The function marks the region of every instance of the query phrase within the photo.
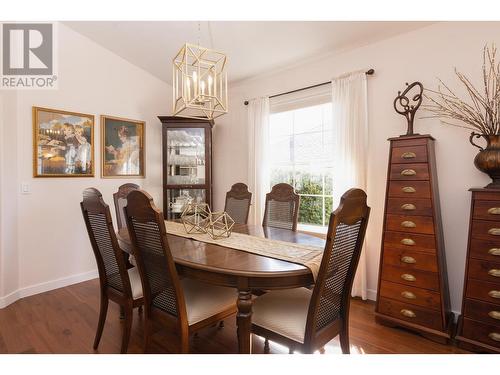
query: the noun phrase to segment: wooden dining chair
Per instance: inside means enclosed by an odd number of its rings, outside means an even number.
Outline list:
[[[180,339],[180,352],[185,353],[189,352],[189,336],[202,328],[213,325],[236,312],[236,306],[237,294],[235,289],[211,285],[206,283],[186,278],[180,280],[168,243],[163,214],[156,208],[150,195],[142,190],[135,190],[128,195],[127,202],[125,209],[130,236],[143,286],[145,303],[144,312],[145,319],[144,338],[144,351],[147,352],[153,321],[158,322],[177,333]]]
[[[229,214],[236,224],[247,224],[250,206],[251,203],[252,193],[248,191],[247,185],[243,183],[237,183],[232,185],[231,189],[226,194],[225,206],[224,210]]]
[[[300,288],[269,292],[257,298],[253,305],[252,332],[265,338],[265,352],[269,351],[269,339],[280,343],[289,347],[292,353],[295,348],[307,353],[311,353],[318,349],[323,350],[323,346],[339,334],[342,353],[349,354],[349,309],[352,286],[360,256],[370,211],[367,205],[365,192],[359,189],[351,189],[342,196],[339,207],[331,214],[326,243],[318,275],[313,289]]]
[[[143,305],[143,295],[139,272],[135,267],[128,270],[121,250],[118,244],[109,207],[104,201],[100,192],[94,188],[88,188],[83,191],[83,200],[80,205],[97,264],[100,282],[100,309],[99,320],[93,348],[97,349],[101,338],[106,318],[109,300],[119,304],[124,312],[124,327],[121,348],[121,353],[126,353],[127,351],[133,317],[133,308]]]
[[[127,200],[127,196],[132,190],[137,190],[141,187],[139,185],[132,183],[125,183],[120,186],[117,191],[113,195],[118,230],[122,229],[127,227],[126,218],[124,208],[126,204]],[[136,265],[134,256],[124,251],[123,250],[122,254],[125,259],[126,265],[128,269]],[[139,307],[139,312],[142,313],[142,307],[143,306]],[[123,310],[121,313],[121,318],[123,318]]]
[[[131,191],[140,189],[139,185],[132,183],[125,183],[118,188],[118,191],[113,194],[114,205],[115,207],[116,217],[118,229],[126,228],[127,224],[124,209],[126,205],[127,201],[127,196]]]
[[[264,226],[288,229],[295,231],[297,230],[298,215],[300,202],[300,196],[295,193],[294,189],[291,185],[284,183],[280,183],[273,186],[271,192],[266,194],[265,209],[263,221],[262,225]]]

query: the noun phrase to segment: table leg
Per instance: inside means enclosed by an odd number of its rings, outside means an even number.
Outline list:
[[[250,290],[239,290],[238,292],[237,309],[238,307],[237,320],[237,328],[238,336],[239,354],[251,354],[251,326],[252,304],[252,295]]]

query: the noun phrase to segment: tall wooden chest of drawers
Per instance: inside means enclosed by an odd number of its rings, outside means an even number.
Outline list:
[[[462,311],[459,321],[456,339],[461,347],[474,351],[500,353],[500,189],[471,189],[472,195],[468,250],[466,263]]]
[[[391,144],[387,183],[378,290],[376,310],[376,319],[379,323],[395,327],[404,327],[436,341],[446,343],[450,337],[453,320],[451,316],[444,245],[442,230],[434,148],[434,139],[429,135],[415,135],[388,139]]]

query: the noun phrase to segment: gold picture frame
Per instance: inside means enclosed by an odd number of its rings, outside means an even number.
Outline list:
[[[145,121],[131,119],[105,115],[100,115],[101,139],[101,178],[145,178],[146,172],[146,151],[145,147],[146,135],[146,125]]]
[[[95,173],[94,144],[94,115],[33,106],[32,110],[33,130],[33,177],[94,177]]]

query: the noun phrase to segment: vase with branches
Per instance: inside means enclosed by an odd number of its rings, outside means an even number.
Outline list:
[[[469,140],[471,144],[480,149],[474,160],[474,164],[477,168],[491,177],[493,181],[486,187],[493,188],[500,188],[500,63],[497,63],[496,57],[497,49],[494,44],[490,47],[485,46],[483,50],[482,81],[482,89],[477,89],[466,75],[460,72],[455,67],[455,73],[458,79],[464,87],[468,95],[468,100],[463,100],[446,84],[441,79],[437,90],[424,89],[427,93],[423,95],[429,100],[423,107],[432,114],[426,118],[440,118],[442,123],[467,129],[472,131]],[[484,138],[487,144],[484,148],[473,142],[478,138]]]

